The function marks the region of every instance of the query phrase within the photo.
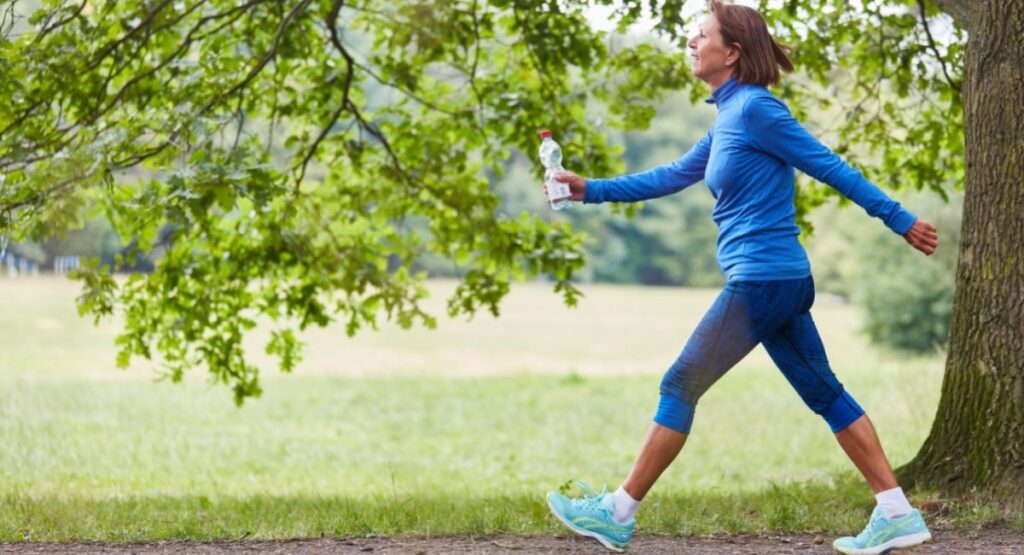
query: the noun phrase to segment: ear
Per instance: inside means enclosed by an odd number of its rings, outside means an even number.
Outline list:
[[[729,51],[726,57],[725,62],[725,66],[731,66],[735,65],[738,61],[740,57],[741,53],[741,47],[739,43],[734,43],[729,47]]]

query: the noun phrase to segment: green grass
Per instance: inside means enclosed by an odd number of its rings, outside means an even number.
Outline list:
[[[438,331],[389,328],[349,340],[338,328],[309,333],[307,359],[293,376],[267,370],[264,397],[235,409],[225,388],[207,385],[200,369],[182,384],[156,383],[152,366],[114,370],[113,324],[96,328],[74,316],[75,285],[55,280],[0,281],[0,478],[0,540],[124,540],[416,533],[549,533],[557,530],[545,515],[543,493],[575,477],[615,488],[627,473],[655,408],[660,377],[716,292],[591,286],[580,310],[565,309],[544,285],[517,287],[499,320],[482,315],[472,323],[443,321]],[[855,477],[824,423],[805,408],[761,350],[728,374],[702,400],[689,444],[644,505],[644,531],[669,533],[746,532],[765,530],[855,530],[874,500]],[[856,310],[823,298],[815,312],[837,373],[872,417],[894,464],[909,460],[926,435],[938,397],[942,368],[941,356],[906,360],[871,349],[857,333]],[[451,283],[434,284],[436,313]]]
[[[10,494],[3,505],[16,511],[17,521],[0,515],[6,539],[137,541],[187,538],[202,540],[245,537],[262,539],[300,537],[411,534],[429,535],[510,533],[525,534],[564,534],[564,530],[549,517],[546,506],[533,494],[443,496],[436,493],[431,495],[406,495],[359,498],[311,494],[278,496],[262,495],[211,498],[207,496],[143,496],[84,499],[77,497],[35,497]],[[781,488],[750,494],[691,492],[687,495],[658,496],[643,506],[641,516],[644,533],[697,534],[720,532],[785,531],[807,529],[805,521],[812,518],[820,528],[850,530],[862,526],[869,499],[852,483],[836,488],[820,485]],[[844,494],[853,495],[858,501],[851,504]]]

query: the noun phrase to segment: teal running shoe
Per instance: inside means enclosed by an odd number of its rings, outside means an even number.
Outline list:
[[[869,555],[882,554],[896,549],[914,546],[927,542],[931,539],[931,535],[919,511],[915,509],[909,514],[897,519],[890,520],[885,518],[880,508],[876,507],[866,528],[857,537],[845,537],[837,539],[833,544],[834,549],[838,552],[849,555]]]
[[[631,539],[636,524],[634,519],[624,523],[614,520],[614,504],[613,495],[605,488],[599,494],[582,481],[577,481],[577,486],[584,491],[584,498],[572,499],[556,491],[548,492],[547,501],[552,513],[563,523],[577,534],[594,538],[607,548],[616,552],[625,552]]]

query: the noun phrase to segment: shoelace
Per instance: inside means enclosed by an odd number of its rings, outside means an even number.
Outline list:
[[[857,540],[862,543],[868,541],[874,536],[876,527],[882,520],[881,515],[873,514],[868,524],[862,532],[857,536]]]
[[[585,498],[595,497],[599,497],[603,495],[607,492],[607,484],[604,485],[600,494],[585,482],[581,480],[577,480],[576,484],[584,493]]]
[[[572,501],[580,507],[589,510],[606,510],[600,504],[600,498],[607,493],[607,485],[605,484],[600,494],[585,482],[581,480],[577,480],[576,484],[584,493],[584,497]]]

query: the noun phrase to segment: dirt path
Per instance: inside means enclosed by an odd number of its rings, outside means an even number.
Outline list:
[[[565,536],[557,537],[490,536],[486,537],[397,537],[264,541],[184,542],[156,542],[129,544],[75,543],[71,544],[31,543],[0,544],[0,553],[28,554],[51,553],[84,554],[88,553],[179,554],[226,554],[249,553],[284,554],[387,554],[391,555],[480,554],[585,554],[606,555],[610,553],[591,539]],[[820,554],[831,553],[830,539],[824,536],[799,534],[765,536],[735,536],[695,537],[637,536],[628,553],[662,555],[674,554],[701,555]],[[961,554],[1016,555],[1024,554],[1024,534],[1005,528],[988,528],[974,535],[948,531],[937,531],[933,542],[901,553],[915,554]]]

